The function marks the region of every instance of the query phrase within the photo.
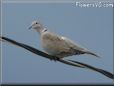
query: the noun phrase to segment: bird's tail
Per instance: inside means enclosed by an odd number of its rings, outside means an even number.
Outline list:
[[[100,56],[90,51],[85,51],[86,54],[89,54],[97,57],[100,58]]]

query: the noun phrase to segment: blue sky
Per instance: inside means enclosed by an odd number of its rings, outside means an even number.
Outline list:
[[[38,33],[34,30],[33,29],[29,30],[28,27],[30,26],[32,21],[37,20],[41,22],[48,30],[53,32],[67,37],[73,40],[77,43],[84,47],[85,47],[92,51],[101,56],[101,58],[100,59],[90,55],[87,55],[73,56],[65,58],[66,59],[70,59],[75,60],[89,64],[96,67],[104,69],[108,71],[113,72],[113,11],[111,7],[109,8],[85,8],[77,7],[76,8],[75,3],[3,3],[2,8],[2,22],[3,26],[2,30],[3,36],[5,36],[13,39],[19,42],[21,42],[32,46],[38,49],[43,50],[40,42],[40,37]],[[39,83],[72,83],[77,84],[82,83],[80,84],[89,83],[112,83],[114,82],[110,79],[104,76],[99,73],[89,70],[73,67],[57,62],[51,61],[40,56],[35,55],[26,50],[23,49],[7,43],[3,43],[2,56],[2,82],[5,83],[34,83],[38,84]]]

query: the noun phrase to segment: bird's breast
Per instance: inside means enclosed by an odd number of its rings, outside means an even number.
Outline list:
[[[43,36],[42,39],[42,44],[44,49],[47,53],[51,54],[55,55],[53,54],[58,54],[63,51],[67,50],[67,47],[66,47],[64,42],[62,40],[55,36],[51,36],[47,35],[49,36]]]

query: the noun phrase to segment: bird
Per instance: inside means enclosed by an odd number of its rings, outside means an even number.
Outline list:
[[[93,53],[87,49],[79,46],[79,45],[75,43],[71,40],[65,37],[61,36],[58,35],[49,31],[45,28],[44,27],[41,23],[37,21],[33,21],[30,27],[29,28],[29,29],[33,28],[37,30],[36,31],[40,34],[41,42],[42,40],[42,45],[45,51],[46,52],[43,52],[33,47],[23,43],[18,42],[9,38],[2,36],[0,36],[0,41],[7,42],[11,43],[12,44],[25,49],[35,54],[49,59],[58,61],[65,64],[72,66],[77,67],[88,69],[98,72],[104,75],[109,78],[114,79],[114,74],[102,69],[94,67],[90,65],[76,61],[72,60],[68,60],[62,59],[65,57],[75,55],[88,54],[98,57],[100,57],[94,53]]]
[[[35,20],[35,22],[34,20],[29,28],[29,29],[33,29],[32,28],[36,30],[40,35],[41,43],[44,50],[47,54],[52,55],[57,57],[62,58],[74,55],[78,55],[87,54],[92,55],[97,57],[101,57],[99,56],[98,55],[83,47],[76,43],[70,39],[66,37],[62,36],[59,35],[49,31],[38,21]]]

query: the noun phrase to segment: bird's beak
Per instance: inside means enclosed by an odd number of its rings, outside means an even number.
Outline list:
[[[33,27],[31,26],[27,29],[31,29]]]

